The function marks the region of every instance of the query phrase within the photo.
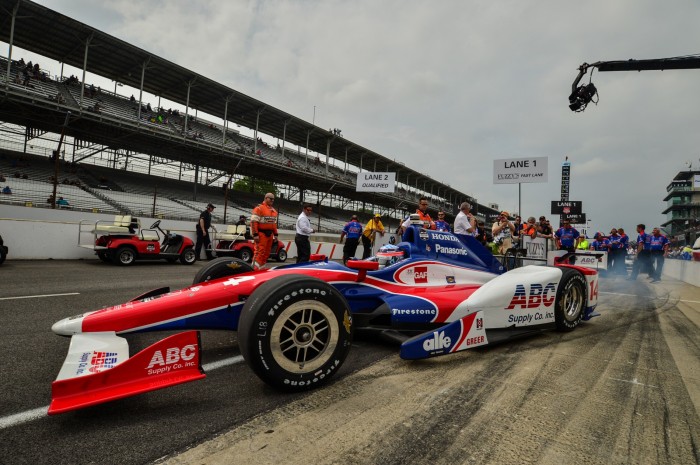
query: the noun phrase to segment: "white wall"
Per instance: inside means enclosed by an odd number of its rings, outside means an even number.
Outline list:
[[[78,246],[79,221],[89,221],[93,223],[99,220],[113,221],[114,215],[7,205],[0,204],[0,234],[9,250],[7,260],[20,259],[98,259],[93,251]],[[338,244],[339,234],[313,234],[312,239],[312,253],[322,253],[334,259],[342,259],[342,245]],[[194,222],[170,220],[164,219],[161,224],[161,228],[196,239]],[[296,256],[296,248],[294,244],[294,231],[280,231],[280,238],[289,248],[288,254],[291,259]],[[142,226],[147,228],[157,220],[150,218],[139,217]],[[385,234],[378,246],[388,242],[389,235]],[[363,247],[359,245],[357,253],[361,257]],[[224,230],[226,226],[214,224],[220,230]]]
[[[666,259],[664,262],[663,275],[691,284],[695,286],[700,286],[700,262],[684,260]]]

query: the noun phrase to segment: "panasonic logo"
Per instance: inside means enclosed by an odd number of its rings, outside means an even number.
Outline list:
[[[436,251],[438,253],[440,253],[456,255],[467,255],[467,251],[465,249],[453,247],[445,247],[438,244],[435,245]]]

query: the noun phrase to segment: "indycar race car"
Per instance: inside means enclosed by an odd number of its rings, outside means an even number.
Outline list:
[[[153,223],[149,229],[141,229],[137,233],[138,225],[136,220],[129,216],[122,217],[118,216],[114,223],[106,224],[100,221],[94,224],[84,221],[79,224],[78,246],[94,250],[99,258],[103,261],[124,266],[132,265],[136,260],[166,260],[170,263],[174,263],[179,260],[182,264],[192,265],[196,260],[193,241],[188,237],[168,231],[163,231],[160,227],[160,219]],[[92,238],[90,243],[81,243],[84,234],[89,234]]]
[[[597,270],[565,264],[554,266],[530,265],[508,271],[474,238],[412,227],[407,230],[398,246],[387,245],[368,260],[348,260],[347,266],[316,256],[309,262],[255,271],[246,263],[236,258],[217,258],[199,270],[191,287],[175,291],[164,288],[151,291],[123,304],[84,313],[56,322],[51,329],[57,334],[72,337],[69,352],[52,389],[51,415],[203,378],[200,357],[199,329],[237,330],[240,350],[247,364],[264,382],[284,391],[301,391],[324,385],[336,373],[348,354],[355,329],[364,327],[401,341],[400,356],[405,359],[421,359],[461,351],[544,329],[572,330],[595,315],[598,295]],[[126,334],[160,330],[186,330],[160,341],[129,358]]]

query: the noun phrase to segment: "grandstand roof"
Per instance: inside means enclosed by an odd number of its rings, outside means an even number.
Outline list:
[[[87,71],[136,88],[141,88],[142,68],[146,68],[143,90],[186,106],[189,86],[189,107],[223,119],[225,114],[228,121],[250,128],[255,128],[257,117],[259,131],[277,138],[283,139],[285,121],[287,123],[285,140],[301,147],[308,145],[311,150],[325,155],[330,140],[330,156],[338,160],[346,160],[349,164],[371,170],[397,172],[397,181],[434,193],[440,192],[442,198],[450,195],[454,199],[465,199],[469,196],[404,165],[312,124],[259,100],[248,96],[170,61],[36,3],[25,0],[0,0],[0,8],[4,11],[0,23],[0,40],[9,43],[13,10],[17,8],[13,41],[14,45],[69,65],[83,69],[86,43],[88,47]],[[329,179],[324,186],[316,186],[317,190],[331,187],[333,180]]]

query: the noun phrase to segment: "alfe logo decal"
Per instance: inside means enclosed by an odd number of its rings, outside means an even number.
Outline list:
[[[556,297],[556,283],[549,283],[545,286],[538,283],[530,284],[529,293],[526,289],[525,285],[516,284],[516,289],[513,297],[509,305],[506,309],[514,309],[518,307],[522,309],[530,309],[542,306],[548,307],[552,305]]]
[[[425,340],[423,344],[423,349],[428,352],[437,350],[448,349],[451,345],[451,338],[446,336],[445,336],[444,332],[433,332],[433,338]]]
[[[416,266],[414,269],[414,283],[419,284],[423,284],[428,282],[428,276],[427,267],[425,266]]]
[[[189,344],[181,348],[177,347],[168,348],[165,352],[165,357],[161,350],[156,350],[153,355],[149,364],[147,367],[149,375],[162,373],[170,371],[172,369],[180,369],[186,367],[194,366],[194,362],[188,362],[195,357],[197,352],[195,344]],[[184,366],[180,361],[185,362]],[[152,368],[156,366],[159,368]]]

